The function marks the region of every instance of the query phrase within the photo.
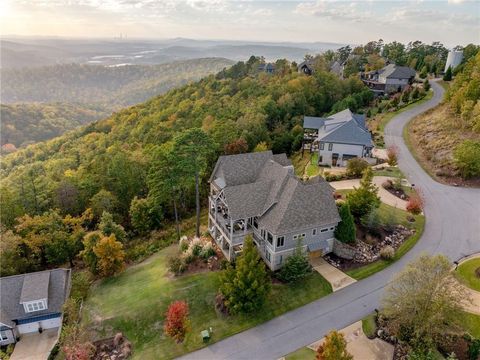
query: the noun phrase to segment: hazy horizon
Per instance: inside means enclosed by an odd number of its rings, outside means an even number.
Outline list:
[[[189,0],[176,1],[134,0],[3,0],[0,4],[0,26],[2,38],[22,37],[88,39],[112,39],[122,36],[128,39],[156,40],[182,38],[196,40],[211,40],[222,41],[307,43],[320,42],[340,44],[359,44],[382,38],[386,43],[394,40],[406,43],[415,39],[428,43],[439,41],[449,47],[480,42],[480,3],[476,1],[451,0],[447,1],[378,1],[372,0],[348,2],[344,1],[261,1]]]

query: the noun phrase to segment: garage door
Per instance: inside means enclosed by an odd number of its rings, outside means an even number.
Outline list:
[[[47,329],[56,328],[60,326],[61,319],[62,318],[58,317],[53,319],[41,320],[41,321],[24,324],[18,325],[17,328],[20,334],[24,334],[28,333],[37,332],[40,327],[43,329]]]

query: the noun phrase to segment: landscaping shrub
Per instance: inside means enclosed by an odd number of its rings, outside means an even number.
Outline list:
[[[361,218],[361,224],[367,229],[370,234],[374,235],[378,235],[379,233],[380,228],[381,224],[379,215],[377,209],[372,210],[372,211]]]
[[[454,153],[454,161],[462,177],[467,179],[473,177],[480,176],[480,141],[469,140],[465,140],[455,148]]]
[[[469,346],[468,350],[469,358],[471,360],[477,360],[480,355],[480,339],[472,339]]]
[[[202,251],[202,243],[200,239],[198,238],[194,238],[190,245],[192,255],[195,257],[197,257],[199,256],[201,251]]]
[[[370,166],[365,171],[363,176],[360,182],[360,187],[355,189],[355,190],[347,195],[347,201],[350,207],[351,212],[354,217],[358,221],[364,216],[370,212],[374,209],[380,206],[380,200],[377,195],[378,189],[372,182],[373,177],[373,173]]]
[[[380,257],[385,260],[391,260],[394,258],[395,252],[394,248],[392,246],[388,245],[387,245],[380,250]]]
[[[393,181],[389,179],[388,179],[382,183],[382,187],[387,190],[389,190],[393,189]]]
[[[347,343],[345,339],[343,334],[333,330],[325,337],[324,343],[317,348],[317,353],[316,360],[353,360],[353,356],[347,351]]]
[[[356,239],[356,229],[353,216],[352,216],[349,205],[348,203],[342,203],[339,208],[339,213],[341,220],[337,226],[335,230],[334,235],[336,239],[342,242],[352,244],[350,243],[355,243]]]
[[[281,281],[288,282],[295,282],[303,278],[312,272],[312,268],[309,261],[307,256],[302,251],[302,245],[301,240],[297,244],[295,251],[292,255],[288,257],[284,265],[278,273],[278,277]]]
[[[211,242],[207,242],[203,247],[200,254],[201,257],[206,260],[207,259],[211,257],[216,255],[216,253],[212,243]]]
[[[351,158],[347,163],[347,165],[346,174],[351,177],[361,177],[362,174],[368,166],[368,162],[363,159],[359,158]]]
[[[168,267],[169,271],[173,273],[175,275],[179,275],[185,271],[186,269],[186,265],[182,259],[179,254],[177,256],[173,256],[169,257],[167,261],[168,263]]]
[[[389,166],[393,166],[397,165],[398,161],[398,147],[397,147],[394,145],[390,146],[389,146],[387,150],[387,162]]]
[[[182,237],[179,242],[179,247],[181,252],[183,252],[187,250],[189,246],[188,238],[186,236],[182,236]]]
[[[179,343],[183,341],[186,333],[188,329],[188,319],[189,309],[187,303],[184,301],[175,301],[169,305],[166,315],[166,318],[164,327],[164,331],[166,335],[175,339]]]
[[[409,199],[407,202],[406,206],[406,210],[411,213],[417,215],[421,213],[423,208],[424,202],[422,196],[417,192],[409,197]]]

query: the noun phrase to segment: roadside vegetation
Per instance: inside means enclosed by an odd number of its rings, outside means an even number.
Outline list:
[[[419,162],[430,175],[439,181],[451,184],[455,183],[470,186],[480,186],[480,95],[478,91],[478,77],[480,65],[480,53],[469,60],[451,82],[446,93],[444,102],[436,108],[428,111],[412,120],[404,130],[404,137],[409,148]]]
[[[473,290],[480,291],[480,257],[474,258],[461,263],[456,270],[455,274],[458,280]]]

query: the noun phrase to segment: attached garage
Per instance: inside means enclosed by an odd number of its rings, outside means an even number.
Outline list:
[[[57,328],[61,325],[61,313],[55,313],[53,314],[48,314],[32,318],[24,319],[17,320],[17,329],[19,334],[25,334],[29,333],[36,332],[41,328],[44,330],[48,329]]]

